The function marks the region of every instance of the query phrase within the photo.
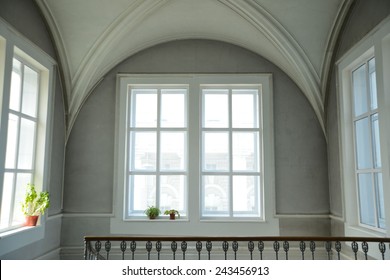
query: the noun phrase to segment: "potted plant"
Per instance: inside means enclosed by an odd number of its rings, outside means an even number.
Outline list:
[[[144,212],[149,218],[150,219],[154,219],[160,215],[161,213],[160,209],[154,206],[149,206]]]
[[[175,220],[176,214],[178,217],[179,218],[180,218],[180,214],[179,211],[178,211],[174,209],[169,209],[171,210],[167,210],[163,213],[166,215],[170,215],[170,220]]]
[[[24,200],[22,203],[22,210],[26,218],[24,226],[36,226],[37,221],[39,217],[39,215],[43,215],[46,209],[50,206],[50,202],[49,193],[45,191],[43,192],[37,192],[34,184],[27,184]]]

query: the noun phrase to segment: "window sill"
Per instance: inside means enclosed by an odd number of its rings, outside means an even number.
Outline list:
[[[19,249],[23,247],[43,239],[44,235],[44,225],[40,225],[35,227],[22,227],[1,233],[0,236],[0,257],[11,252]]]

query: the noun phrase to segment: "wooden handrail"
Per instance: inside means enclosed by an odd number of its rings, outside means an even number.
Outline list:
[[[351,242],[355,241],[368,242],[390,242],[390,237],[365,237],[327,236],[144,236],[136,235],[138,236],[126,235],[122,236],[116,235],[112,235],[108,236],[85,236],[84,239],[86,241],[100,241],[104,240],[117,241],[264,241],[312,241]]]

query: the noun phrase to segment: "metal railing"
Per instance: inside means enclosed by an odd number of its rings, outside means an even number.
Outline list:
[[[266,259],[272,260],[307,259],[314,260],[319,259],[324,260],[361,259],[365,260],[374,259],[390,259],[390,254],[386,249],[390,242],[390,238],[343,237],[331,237],[265,236],[230,237],[190,236],[84,236],[84,259],[128,259],[132,260],[139,259],[151,260],[172,259],[195,259],[202,260],[222,259],[229,260],[246,259],[251,260],[256,259],[261,260]]]

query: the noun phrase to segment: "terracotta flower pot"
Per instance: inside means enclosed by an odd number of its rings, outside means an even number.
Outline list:
[[[170,213],[170,220],[175,220],[175,213]]]
[[[36,226],[38,218],[40,217],[38,216],[27,216],[25,217],[25,221],[24,225],[27,226]]]

